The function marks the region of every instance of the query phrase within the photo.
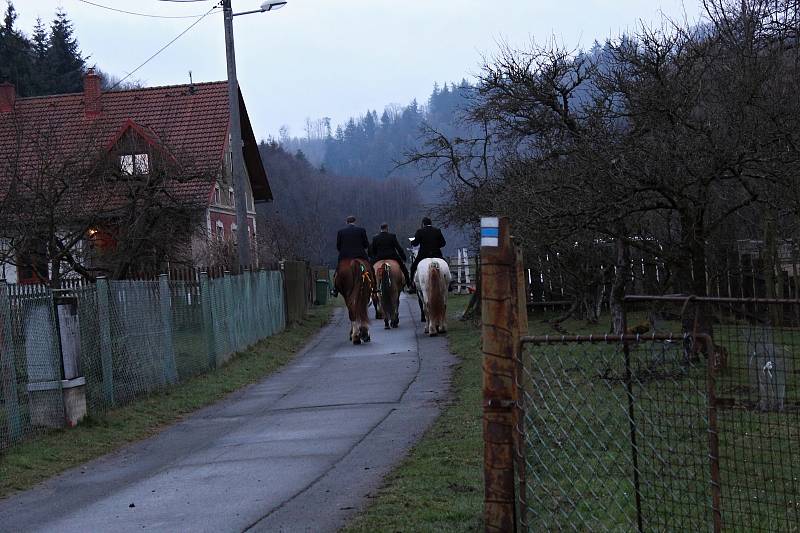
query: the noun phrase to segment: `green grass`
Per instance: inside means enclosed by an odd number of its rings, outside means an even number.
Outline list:
[[[532,530],[552,530],[576,527],[581,530],[629,531],[636,528],[636,513],[627,393],[624,384],[625,358],[620,347],[601,343],[528,347],[526,361],[529,404],[527,421],[529,444],[527,449],[529,520]],[[686,365],[680,343],[666,349],[662,343],[643,342],[631,350],[631,365],[643,518],[645,530],[705,530],[711,523],[711,482],[708,441],[707,361]],[[780,413],[759,411],[753,404],[757,396],[748,373],[747,344],[741,324],[730,324],[722,316],[714,329],[714,341],[728,349],[728,367],[716,376],[716,397],[736,402],[737,408],[717,408],[723,525],[729,531],[799,531],[797,478],[800,473],[800,419],[796,408]],[[604,334],[608,321],[598,326],[570,320],[562,326],[572,334]],[[782,327],[776,345],[796,346],[797,331]],[[532,334],[557,334],[539,317],[530,320]],[[790,374],[787,381],[787,400],[796,402],[799,379]],[[675,332],[681,331],[677,323],[668,325]]]
[[[348,532],[405,531],[450,531],[457,532],[482,530],[483,479],[482,475],[483,451],[481,428],[481,358],[479,330],[471,323],[457,321],[451,316],[448,335],[450,348],[460,361],[453,375],[452,401],[419,443],[414,447],[409,456],[386,480],[384,486],[368,509],[344,529]],[[466,297],[451,297],[449,304],[454,313],[461,311],[466,304]]]
[[[26,489],[60,472],[106,454],[126,444],[146,438],[157,433],[195,410],[220,400],[233,391],[256,382],[284,366],[297,352],[329,319],[336,302],[326,306],[314,307],[304,322],[290,327],[284,332],[262,341],[245,352],[239,354],[218,370],[210,373],[196,376],[163,392],[154,394],[126,406],[110,411],[101,417],[88,419],[75,428],[67,430],[59,430],[33,436],[0,453],[0,498],[16,491]]]
[[[526,352],[527,386],[530,398],[527,418],[529,530],[631,531],[637,529],[627,395],[624,384],[624,356],[618,347],[603,344],[557,345],[531,348]],[[370,506],[345,528],[345,532],[400,531],[478,531],[482,529],[481,360],[479,330],[471,323],[450,321],[449,343],[460,362],[454,374],[452,401],[407,458],[386,480]],[[708,530],[710,526],[710,478],[705,361],[688,366],[683,363],[681,346],[643,343],[631,353],[639,453],[638,457],[645,530]],[[740,408],[718,410],[720,441],[723,525],[727,531],[800,531],[797,477],[800,472],[800,416],[796,410],[779,413]],[[729,368],[716,378],[721,397],[745,400],[749,392],[733,384],[748,384],[746,347],[740,327],[716,326],[714,342],[727,344]],[[568,319],[560,328],[571,334],[606,334],[610,321],[604,318],[599,325]],[[545,320],[553,316],[536,314],[529,318],[529,333],[559,335]],[[796,400],[800,384],[800,373],[795,368],[787,383],[787,400]],[[800,332],[783,329],[778,345],[800,346]],[[451,306],[455,313],[463,308],[465,300],[454,297]],[[632,325],[644,321],[644,315],[630,315]],[[678,324],[664,324],[678,332]]]

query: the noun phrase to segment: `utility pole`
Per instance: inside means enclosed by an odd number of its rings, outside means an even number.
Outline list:
[[[247,186],[243,155],[243,143],[241,133],[241,121],[239,103],[239,89],[236,71],[233,29],[233,13],[230,0],[222,0],[224,19],[228,81],[230,125],[231,168],[234,191],[237,226],[237,247],[240,268],[251,268],[251,257],[250,242],[248,230],[249,225],[247,213]]]

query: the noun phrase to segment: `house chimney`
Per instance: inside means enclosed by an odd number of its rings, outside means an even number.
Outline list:
[[[100,76],[96,74],[93,68],[90,68],[84,78],[84,102],[86,118],[96,118],[100,116],[102,111],[101,90],[101,80]]]
[[[8,82],[0,83],[0,113],[8,113],[12,112],[15,106],[16,92],[14,85]]]

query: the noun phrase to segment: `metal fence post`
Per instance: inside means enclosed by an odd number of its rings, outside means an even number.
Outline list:
[[[486,531],[516,531],[514,457],[514,400],[515,354],[519,340],[519,329],[517,311],[517,297],[514,292],[516,255],[511,241],[509,224],[507,218],[488,217],[481,220],[482,343],[483,359],[483,419],[484,449],[484,518]]]
[[[165,379],[167,384],[175,384],[178,380],[173,341],[172,316],[171,293],[169,285],[169,274],[159,274],[159,300],[163,331],[162,337],[163,349],[163,370]]]
[[[11,322],[11,305],[8,286],[4,280],[0,280],[0,386],[7,415],[10,436],[12,440],[20,439],[22,433],[22,425],[18,397]]]
[[[114,405],[113,360],[111,333],[111,311],[109,303],[109,295],[110,289],[108,281],[105,277],[98,277],[96,281],[96,285],[98,308],[98,319],[100,338],[100,352],[102,371],[103,392],[105,401],[108,406]]]
[[[214,338],[213,307],[211,302],[212,296],[212,291],[207,271],[200,272],[200,292],[202,311],[203,330],[207,348],[209,369],[214,369],[217,365],[217,356]]]

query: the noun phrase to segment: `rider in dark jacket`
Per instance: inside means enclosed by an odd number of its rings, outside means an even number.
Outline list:
[[[356,219],[353,215],[347,217],[346,222],[347,226],[337,232],[337,249],[339,253],[338,260],[340,262],[344,259],[363,259],[369,261],[369,257],[367,251],[369,247],[369,243],[365,229],[355,225]],[[335,285],[335,275],[334,277],[334,287],[331,293],[334,297],[339,295]]]
[[[399,243],[395,234],[389,233],[387,222],[381,225],[381,232],[374,237],[369,249],[370,257],[373,264],[380,260],[393,260],[397,261],[405,277],[407,285],[411,287],[411,279],[405,264],[406,258],[405,252]]]
[[[419,250],[411,267],[411,277],[413,281],[418,265],[423,259],[432,258],[443,258],[441,249],[447,244],[442,234],[441,230],[432,226],[432,222],[430,218],[424,217],[422,221],[422,228],[416,231],[414,238],[411,242],[411,246],[419,246]]]

